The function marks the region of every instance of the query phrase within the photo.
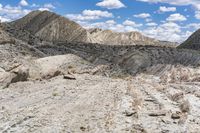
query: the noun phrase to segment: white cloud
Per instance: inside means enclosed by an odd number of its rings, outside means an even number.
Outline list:
[[[0,22],[7,22],[12,21],[8,18],[5,18],[1,16],[0,17]]]
[[[165,20],[170,21],[174,21],[172,22],[181,21],[186,21],[188,19],[186,17],[178,13],[174,13],[176,14],[172,14]]]
[[[180,34],[181,33],[181,29],[180,29],[181,27],[177,24],[173,22],[169,22],[162,24],[156,27],[150,27],[146,29],[143,31],[146,35],[151,37],[154,38],[161,40],[167,41],[171,41],[178,42],[182,41],[182,38]]]
[[[149,13],[142,13],[140,14],[134,15],[134,17],[141,18],[147,18],[151,16]]]
[[[86,21],[95,20],[103,18],[112,18],[113,16],[113,14],[107,11],[95,10],[85,10],[81,13],[83,14],[66,14],[65,16],[69,18],[70,19],[77,21]]]
[[[195,14],[195,18],[200,20],[200,11],[196,11]]]
[[[29,5],[27,1],[25,0],[21,0],[19,4],[19,5],[24,6],[28,6]]]
[[[41,11],[50,11],[50,9],[48,8],[42,7],[37,10]]]
[[[30,6],[35,8],[36,7],[40,7],[40,6],[34,3]]]
[[[43,11],[50,11],[56,8],[53,4],[49,3],[47,3],[42,6],[37,5],[35,4],[30,6],[40,7],[39,8],[38,10]]]
[[[176,11],[176,7],[170,7],[160,6],[159,8],[159,12],[175,12]]]
[[[117,23],[113,20],[109,20],[105,22],[107,23],[105,24],[113,25]]]
[[[65,16],[70,19],[76,21],[87,21],[101,19],[97,16],[84,16],[81,14],[66,14]]]
[[[117,9],[125,7],[125,5],[119,0],[103,0],[95,5],[99,6],[103,8],[112,9]]]
[[[184,28],[186,28],[196,30],[200,28],[200,23],[189,23],[191,24],[187,24]]]
[[[44,8],[53,9],[55,9],[55,6],[53,4],[49,3],[45,4],[44,3]]]
[[[186,5],[191,5],[198,9],[200,9],[200,1],[198,0],[136,0],[139,1],[153,3],[167,3],[173,5],[181,6]]]
[[[94,10],[85,10],[81,13],[85,16],[94,16],[103,17],[110,18],[108,17],[113,17],[113,14],[108,12],[108,11]]]
[[[143,25],[141,24],[137,24],[133,21],[127,20],[126,19],[123,23],[124,26],[128,26],[137,27],[141,27]]]
[[[159,25],[153,22],[145,24],[148,26],[155,26]]]
[[[14,6],[8,5],[4,5],[0,4],[0,20],[3,21],[12,21],[20,18],[26,15],[32,11],[33,9],[36,10],[41,10],[41,11],[54,9],[55,8],[52,4],[48,3],[43,5],[30,4],[30,6],[26,0],[21,0],[19,4],[20,5]]]
[[[81,21],[77,22],[80,24],[85,28],[87,29],[92,28],[98,28],[106,30],[111,30],[117,32],[128,32],[135,31],[139,31],[139,29],[138,29],[133,26],[126,25],[118,23],[113,20],[107,20],[109,21],[101,22],[96,22],[92,23]]]
[[[149,22],[154,21],[150,18],[146,18],[145,21],[147,22]]]
[[[0,4],[0,15],[2,20],[5,21],[9,21],[17,19],[24,16],[24,15],[28,14],[31,10],[25,9],[21,9],[23,8],[19,6],[15,7],[8,5],[4,6]]]

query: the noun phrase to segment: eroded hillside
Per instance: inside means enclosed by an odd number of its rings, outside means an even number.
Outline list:
[[[12,22],[10,23],[5,23],[3,27],[4,30],[8,32],[13,36],[21,40],[26,41],[31,45],[37,45],[46,42],[58,42],[62,41],[73,42],[96,43],[100,44],[119,45],[146,45],[163,46],[163,45],[171,47],[175,47],[178,45],[177,43],[161,41],[148,37],[145,36],[138,32],[121,33],[115,32],[109,30],[95,29],[88,29],[90,30],[85,29],[75,22],[68,19],[52,12],[46,11],[34,11],[20,19]]]
[[[51,25],[52,21],[50,18],[58,20],[63,19],[53,14],[46,12],[33,12],[28,16],[10,24],[3,24],[0,36],[0,122],[0,132],[34,133],[35,132],[72,132],[76,133],[85,132],[91,133],[98,132],[130,133],[134,132],[139,133],[168,133],[199,132],[200,128],[200,54],[198,51],[169,47],[146,45],[146,43],[142,45],[104,44],[77,42],[70,42],[65,40],[49,41],[56,36],[51,37],[51,28],[41,30],[36,24],[44,22]],[[50,40],[44,40],[40,38],[40,32],[44,38],[50,37]],[[18,25],[19,29],[13,27],[13,25]],[[44,14],[51,15],[44,18]],[[57,22],[53,27],[57,29]]]
[[[184,42],[178,47],[180,48],[191,49],[195,50],[199,50],[200,48],[200,29],[198,30],[194,33]]]

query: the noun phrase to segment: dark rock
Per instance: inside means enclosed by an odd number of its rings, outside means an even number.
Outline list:
[[[165,111],[157,111],[150,113],[149,116],[157,117],[158,116],[166,116],[167,112]]]
[[[65,74],[63,78],[65,79],[76,80],[75,76],[67,74],[66,75]]]
[[[172,113],[171,118],[174,119],[180,119],[180,114],[174,113]]]
[[[188,100],[184,101],[183,102],[180,106],[180,110],[184,113],[191,111],[190,110],[190,104]]]

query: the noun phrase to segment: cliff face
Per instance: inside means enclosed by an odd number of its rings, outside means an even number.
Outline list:
[[[200,29],[198,30],[189,37],[185,42],[181,44],[178,48],[184,48],[189,49],[200,50]]]

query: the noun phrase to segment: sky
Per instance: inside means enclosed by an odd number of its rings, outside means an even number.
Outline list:
[[[147,36],[161,40],[167,41],[178,42],[180,43],[187,39],[193,32],[200,28],[200,0],[39,0],[0,0],[0,20],[3,22],[7,22],[15,20],[20,18],[34,10],[46,10],[54,12],[75,21],[81,25],[85,28],[96,28],[107,29],[112,30],[118,32],[126,32],[137,31]]]

